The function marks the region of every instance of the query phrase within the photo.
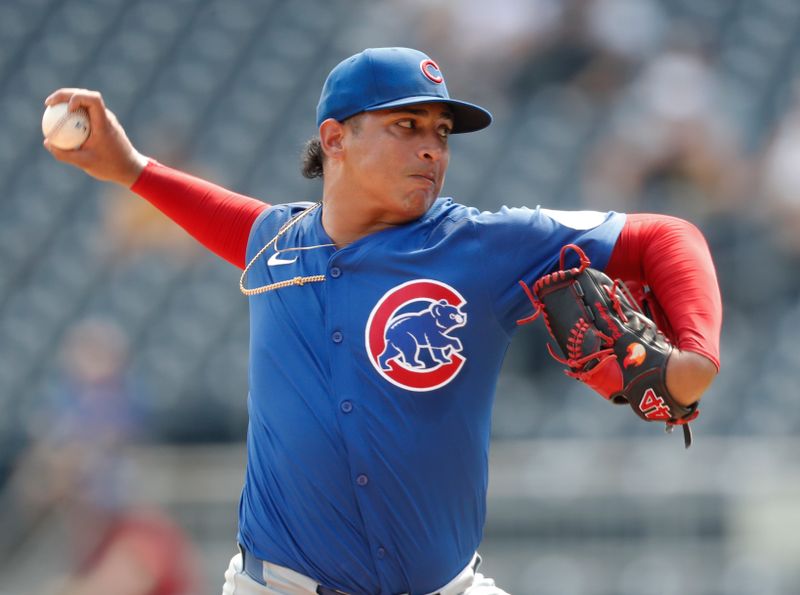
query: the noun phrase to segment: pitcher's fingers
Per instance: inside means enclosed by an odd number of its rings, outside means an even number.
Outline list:
[[[92,128],[98,129],[105,124],[107,118],[105,105],[101,94],[96,91],[81,89],[74,93],[70,98],[68,102],[68,111],[75,111],[82,107],[87,110]]]
[[[99,92],[91,90],[79,88],[62,88],[57,90],[47,97],[45,101],[45,105],[53,105],[58,103],[67,102],[69,111],[75,111],[82,107],[86,109],[88,113],[91,127],[98,128],[105,124],[106,116],[106,112],[104,102],[102,96]]]
[[[86,89],[78,88],[60,88],[53,92],[45,99],[44,104],[48,106],[64,102],[68,102],[73,95],[79,92],[87,91]]]
[[[88,162],[90,158],[87,154],[87,151],[79,149],[71,150],[65,150],[55,147],[48,139],[44,139],[43,145],[57,160],[83,168]]]

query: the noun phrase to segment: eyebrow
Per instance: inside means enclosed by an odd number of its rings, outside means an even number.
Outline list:
[[[396,112],[405,113],[410,113],[414,115],[426,116],[430,114],[429,110],[424,108],[402,107],[396,108]],[[455,114],[449,110],[446,110],[441,113],[441,117],[448,119],[453,124],[455,120]]]

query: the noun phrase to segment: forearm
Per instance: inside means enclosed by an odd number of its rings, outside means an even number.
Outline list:
[[[240,268],[244,268],[246,248],[250,230],[255,220],[269,205],[259,200],[238,194],[184,172],[150,161],[130,189],[147,200],[183,228],[211,251]]]
[[[697,228],[686,221],[661,215],[629,215],[606,270],[609,276],[639,283],[650,288],[651,298],[648,302],[660,327],[665,328],[676,347],[667,367],[667,386],[677,401],[687,405],[698,400],[711,383],[719,368],[719,340],[722,317],[722,305],[713,262],[705,240]]]

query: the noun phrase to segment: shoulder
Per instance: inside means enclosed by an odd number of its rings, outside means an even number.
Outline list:
[[[308,201],[300,201],[296,202],[272,205],[263,211],[255,222],[254,227],[266,221],[282,224],[301,212],[313,206],[316,203]]]
[[[249,237],[248,244],[256,237],[260,237],[268,235],[274,235],[284,224],[295,216],[308,209],[317,203],[305,201],[272,205],[261,213],[253,223]]]
[[[546,208],[540,206],[530,207],[526,206],[516,207],[501,206],[496,211],[482,210],[460,204],[449,198],[439,198],[427,215],[426,219],[435,222],[447,219],[451,221],[470,221],[479,227],[518,226],[550,228],[561,227],[577,230],[589,230],[603,225],[612,220],[624,220],[625,214],[610,211],[606,212],[590,210],[561,210]]]
[[[626,217],[623,213],[585,210],[560,210],[541,207],[513,207],[503,206],[494,211],[482,210],[455,202],[452,198],[439,198],[422,221],[441,233],[450,234],[459,229],[472,228],[481,239],[499,236],[530,237],[583,233],[592,233],[593,230],[617,233],[624,223]]]
[[[294,217],[313,206],[316,203],[303,201],[297,202],[272,205],[261,213],[252,225],[248,239],[246,255],[248,259],[252,257],[253,252],[261,248],[267,240],[276,236],[284,225]]]
[[[475,217],[476,224],[490,226],[494,225],[527,226],[539,227],[543,229],[566,228],[577,231],[594,229],[612,220],[624,218],[623,214],[611,211],[575,210],[562,210],[547,208],[539,206],[533,207],[510,207],[504,206],[496,211],[483,211]]]

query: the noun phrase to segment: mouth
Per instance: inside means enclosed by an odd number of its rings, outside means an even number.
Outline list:
[[[412,174],[411,178],[415,178],[427,181],[434,186],[436,185],[436,176],[432,173],[419,173],[417,174]]]

